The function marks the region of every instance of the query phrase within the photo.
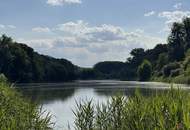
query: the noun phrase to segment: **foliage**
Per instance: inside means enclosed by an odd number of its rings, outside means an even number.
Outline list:
[[[139,80],[142,81],[146,81],[150,79],[151,77],[152,71],[152,67],[151,63],[147,60],[144,60],[142,64],[138,67],[138,71],[136,72],[138,72]]]
[[[167,77],[171,75],[171,71],[174,70],[178,69],[179,67],[180,69],[180,64],[176,62],[172,63],[170,63],[164,66],[163,69],[163,74],[166,78]]]
[[[76,130],[186,130],[190,128],[190,120],[189,116],[190,112],[190,103],[189,99],[190,97],[189,93],[187,93],[179,89],[177,90],[172,88],[164,93],[149,97],[143,97],[137,90],[135,96],[131,97],[117,96],[114,97],[105,104],[93,105],[91,101],[89,102],[81,102],[77,104],[77,108],[75,112],[74,112],[76,117],[75,122]]]
[[[53,125],[50,123],[50,119],[51,117],[48,113],[46,117],[44,117],[44,112],[36,106],[38,105],[33,104],[28,101],[24,100],[21,96],[14,88],[10,88],[11,86],[4,82],[0,82],[0,127],[1,130],[49,130],[52,128],[49,126]]]
[[[98,75],[96,71],[94,70],[96,69],[88,68],[84,68],[80,70],[79,74],[79,78],[85,80],[98,78],[98,76],[96,75]]]
[[[61,82],[76,79],[76,73],[77,67],[72,64],[71,62],[64,59],[57,59],[47,56],[41,55],[36,52],[31,48],[24,44],[14,42],[11,38],[4,35],[0,38],[0,73],[3,73],[10,81],[15,82]]]
[[[161,70],[159,69],[163,69],[161,68],[168,63],[168,57],[167,53],[162,53],[158,55],[160,56],[159,57],[157,61],[156,69]]]
[[[5,76],[4,74],[0,74],[0,82],[4,82],[7,83],[8,81],[8,80]]]
[[[3,73],[10,81],[17,82],[61,82],[78,79],[111,79],[134,80],[138,80],[138,69],[142,62],[146,59],[151,63],[152,67],[152,77],[144,80],[153,79],[164,79],[163,78],[179,81],[174,78],[180,77],[187,76],[187,71],[190,66],[190,51],[190,18],[187,17],[182,20],[182,22],[178,22],[173,23],[167,42],[167,44],[159,43],[154,48],[146,50],[142,48],[137,48],[133,49],[130,53],[131,57],[127,58],[126,62],[110,61],[106,61],[98,63],[92,68],[80,68],[74,65],[70,61],[63,59],[57,59],[47,56],[41,55],[36,52],[31,48],[23,44],[18,43],[14,42],[11,38],[4,35],[0,38],[0,73]],[[175,66],[176,63],[180,65]]]
[[[122,62],[112,61],[105,61],[107,62],[102,62],[95,64],[93,68],[96,73],[98,73],[98,75],[97,76],[101,78],[112,79],[117,78],[115,79],[123,77],[120,72],[126,67],[126,64]]]

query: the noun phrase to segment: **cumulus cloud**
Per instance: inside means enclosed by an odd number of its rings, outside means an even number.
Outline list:
[[[31,31],[36,32],[40,32],[38,33],[42,32],[46,32],[44,33],[51,32],[51,30],[47,27],[36,27],[31,29],[33,30]]]
[[[166,11],[159,13],[158,17],[159,16],[161,18],[165,18],[166,20],[165,25],[166,25],[163,30],[164,31],[169,31],[171,27],[174,22],[182,22],[183,18],[188,17],[190,17],[190,11]]]
[[[61,6],[65,4],[80,4],[83,2],[80,0],[48,0],[47,3],[48,4],[54,6]]]
[[[144,16],[147,17],[154,15],[155,15],[156,12],[155,11],[152,11],[145,13]]]
[[[65,33],[66,34],[75,36],[75,37],[79,38],[84,41],[89,42],[103,42],[113,40],[118,40],[125,39],[126,37],[126,33],[121,27],[110,25],[105,24],[98,26],[91,26],[87,23],[83,21],[80,20],[76,22],[70,22],[63,24],[58,25],[56,29]]]
[[[181,9],[182,5],[182,3],[176,3],[173,7],[176,9]]]
[[[60,58],[66,58],[70,60],[75,64],[87,67],[91,66],[100,61],[111,60],[116,60],[125,61],[129,54],[132,49],[137,47],[150,48],[154,47],[158,43],[164,43],[163,39],[156,37],[145,35],[144,30],[140,29],[137,29],[133,32],[128,32],[121,27],[108,24],[105,24],[93,26],[86,22],[80,20],[73,22],[69,22],[62,24],[56,25],[52,30],[55,35],[51,38],[39,38],[28,40],[21,39],[18,41],[26,43],[30,46],[34,48],[41,53],[49,55]]]

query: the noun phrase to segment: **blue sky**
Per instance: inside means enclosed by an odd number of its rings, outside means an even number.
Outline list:
[[[59,58],[66,58],[70,60],[75,64],[82,66],[89,67],[100,61],[113,60],[125,61],[132,49],[137,47],[150,48],[154,47],[158,43],[165,43],[171,24],[176,21],[180,22],[183,17],[190,17],[190,0],[0,0],[1,4],[0,5],[0,34],[4,33],[14,38],[16,41],[23,42],[32,47],[40,53]]]

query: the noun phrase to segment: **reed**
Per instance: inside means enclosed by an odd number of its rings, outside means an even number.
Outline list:
[[[106,104],[92,104],[92,101],[81,102],[77,104],[77,108],[75,112],[74,112],[76,117],[75,122],[76,130],[190,130],[190,94],[180,89],[175,89],[171,88],[171,89],[163,93],[154,95],[147,97],[142,96],[138,90],[136,91],[135,96],[130,97],[120,96],[115,96],[110,99]]]
[[[50,126],[52,125],[50,120],[51,118],[50,114],[46,114],[46,116],[44,116],[44,111],[38,107],[38,106],[23,98],[20,93],[16,92],[17,91],[6,82],[2,81],[0,83],[0,130],[50,130],[51,128]]]

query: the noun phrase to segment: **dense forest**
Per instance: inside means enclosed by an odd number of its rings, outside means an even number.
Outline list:
[[[127,62],[123,62],[107,61],[98,63],[91,68],[81,68],[73,64],[69,61],[65,59],[58,59],[43,55],[39,54],[29,47],[27,45],[15,42],[9,37],[5,35],[1,36],[0,41],[0,73],[3,73],[10,81],[17,82],[61,82],[78,79],[111,79],[132,80],[136,80],[147,81],[151,80],[184,83],[190,83],[190,18],[184,18],[181,23],[173,23],[170,33],[167,40],[167,44],[158,44],[152,49],[145,50],[142,48],[137,48],[133,49],[130,53],[131,57],[127,58]]]
[[[94,66],[94,69],[103,74],[105,78],[116,78],[128,80],[134,80],[149,81],[147,80],[162,81],[182,83],[190,83],[190,18],[184,18],[182,22],[180,23],[174,22],[171,28],[171,30],[167,40],[167,44],[158,44],[152,49],[145,50],[142,48],[137,48],[133,49],[130,53],[132,57],[129,57],[125,63],[111,62],[107,62],[99,63]]]
[[[70,61],[63,59],[56,59],[48,56],[42,55],[41,55],[36,52],[31,48],[24,44],[14,42],[11,38],[4,35],[2,35],[0,39],[0,73],[3,73],[10,81],[15,82],[58,82],[72,80],[76,79],[76,71],[75,73],[77,67],[73,65]]]

